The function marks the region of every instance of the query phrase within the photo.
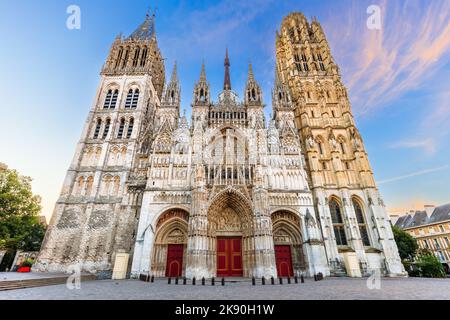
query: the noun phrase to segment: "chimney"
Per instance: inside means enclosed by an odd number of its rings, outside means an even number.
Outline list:
[[[428,218],[431,216],[434,211],[435,207],[435,205],[426,205],[425,204],[424,209],[426,213]]]

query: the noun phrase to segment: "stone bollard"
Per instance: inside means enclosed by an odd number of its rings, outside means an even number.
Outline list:
[[[298,284],[298,277],[296,276],[295,275],[294,280],[295,284]]]
[[[214,286],[215,284],[215,280],[214,276],[211,280],[211,285]]]
[[[171,284],[171,280],[172,280],[170,276],[168,279],[168,284],[170,285]]]
[[[262,277],[262,285],[265,285],[265,277]]]
[[[185,276],[183,279],[183,285],[186,285],[187,283],[187,279]]]
[[[302,283],[306,282],[304,281],[304,277],[302,274],[301,276],[300,280],[301,278],[301,283]]]
[[[255,286],[256,285],[256,281],[255,277],[252,277],[252,285]]]
[[[176,277],[175,282],[176,285],[178,285],[179,281],[178,277]]]
[[[288,280],[288,284],[291,284],[291,279],[288,275],[287,282]]]
[[[194,276],[192,280],[192,285],[196,285],[196,279]]]
[[[206,285],[205,284],[205,279],[203,276],[202,281],[202,286]]]
[[[283,280],[281,276],[279,279],[279,284],[282,285],[283,284]]]
[[[274,277],[272,275],[271,280],[271,285],[274,285],[275,283]]]
[[[226,279],[222,278],[221,283],[222,286],[226,285],[225,284],[225,280]]]

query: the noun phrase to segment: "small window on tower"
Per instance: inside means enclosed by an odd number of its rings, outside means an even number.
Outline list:
[[[303,68],[305,71],[309,71],[309,67],[307,61],[306,54],[304,53],[302,53],[302,56]]]
[[[318,54],[318,58],[321,71],[326,71],[323,60],[321,54]]]
[[[120,124],[118,132],[118,137],[119,139],[123,138],[123,134],[125,126],[125,120],[123,117],[120,121]]]
[[[136,89],[133,96],[131,108],[135,109],[136,108],[137,108],[139,96],[139,89]]]
[[[114,92],[114,93],[112,97],[110,107],[111,109],[115,109],[117,102],[119,91],[116,89]]]
[[[97,122],[94,134],[93,139],[98,139],[99,134],[100,132],[102,121],[101,119],[98,119]]]
[[[130,139],[132,135],[134,123],[134,119],[132,117],[129,122],[127,135],[127,139]]]
[[[123,53],[123,49],[122,46],[119,50],[119,52],[116,60],[115,67],[116,69],[119,66],[122,58]]]
[[[141,58],[140,66],[143,67],[145,66],[148,53],[148,51],[147,47],[144,47]]]
[[[133,97],[133,91],[134,90],[130,89],[127,96],[125,106],[125,108],[130,108],[131,106],[132,101]]]
[[[109,132],[111,120],[109,119],[106,120],[105,128],[103,134],[102,139],[106,139]]]
[[[112,95],[112,90],[109,90],[107,93],[104,104],[104,109],[108,109],[111,103]]]
[[[133,67],[136,67],[138,64],[140,53],[140,49],[138,46],[135,52],[135,55],[133,61]]]
[[[294,54],[295,65],[297,70],[297,71],[301,72],[302,71],[301,64],[301,60],[298,54]]]

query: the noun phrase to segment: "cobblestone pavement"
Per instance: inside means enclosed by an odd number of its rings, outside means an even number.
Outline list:
[[[168,285],[166,280],[157,280],[153,283],[147,283],[135,280],[114,281],[110,280],[82,282],[80,290],[70,290],[64,285],[60,285],[0,292],[0,300],[23,299],[27,300],[34,299],[46,300],[65,299],[75,300],[79,299],[96,300],[122,299],[137,300],[174,300],[178,299],[197,300],[248,300],[252,299],[271,300],[336,300],[348,299],[352,300],[381,299],[441,299],[450,300],[450,279],[381,279],[381,289],[368,290],[366,279],[335,278],[328,278],[322,281],[316,282],[310,279],[306,279],[304,284],[264,285],[251,286],[251,282],[228,283],[223,287],[218,283],[212,287],[210,283],[205,286],[197,285]]]

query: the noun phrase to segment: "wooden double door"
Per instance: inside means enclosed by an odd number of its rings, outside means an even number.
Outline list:
[[[183,258],[184,252],[184,245],[182,244],[169,244],[168,247],[167,252],[166,273],[166,277],[181,277],[182,275]]]
[[[291,246],[289,245],[275,245],[275,255],[277,271],[278,277],[292,277],[293,275],[292,259],[291,250]]]
[[[242,249],[242,237],[218,237],[217,240],[217,277],[243,277]]]

